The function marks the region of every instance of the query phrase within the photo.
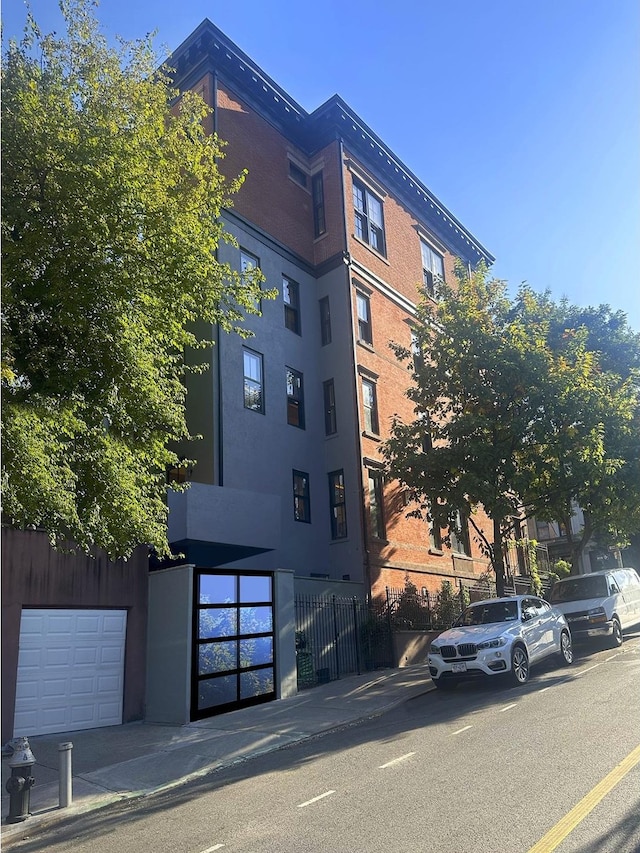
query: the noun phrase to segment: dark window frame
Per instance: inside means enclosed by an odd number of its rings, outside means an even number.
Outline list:
[[[301,187],[306,189],[308,184],[308,174],[305,170],[290,159],[289,160],[289,176],[294,183]]]
[[[314,231],[314,238],[317,238],[326,233],[326,224],[324,195],[323,172],[319,171],[312,175],[311,182]]]
[[[276,694],[277,645],[275,641],[275,623],[274,578],[273,573],[224,570],[195,569],[193,579],[192,636],[191,685],[191,718],[195,721],[237,708],[258,704],[274,699]],[[236,644],[235,658],[230,660],[217,671],[202,671],[200,651],[208,646],[228,647],[231,643]],[[201,705],[199,700],[200,686],[218,678],[234,681],[229,701]],[[213,603],[203,600],[202,589],[203,579],[212,579],[216,577],[233,580],[234,593],[229,601]],[[202,636],[201,621],[203,614],[215,615],[224,611],[233,612],[232,624],[237,628],[233,633],[208,636]],[[242,661],[242,643],[271,639],[269,659],[259,663]],[[270,609],[270,628],[253,630],[247,627],[243,630],[243,612],[248,612],[253,608]],[[243,696],[244,682],[252,674],[270,676],[270,689],[262,690]],[[267,596],[250,597],[242,592],[244,579],[253,583],[255,579],[269,580],[269,592]]]
[[[324,346],[330,344],[332,339],[330,303],[329,296],[324,296],[319,301],[320,328],[321,340],[321,345]]]
[[[460,555],[470,557],[471,555],[471,546],[468,523],[466,516],[458,510],[456,523],[451,525],[449,530],[451,547],[452,551]]]
[[[284,315],[285,327],[297,335],[301,335],[300,287],[298,282],[283,274],[282,277],[282,291],[284,307]]]
[[[306,523],[311,523],[310,504],[310,486],[308,473],[292,469],[294,521]]]
[[[346,490],[343,469],[339,469],[328,474],[331,529],[331,537],[334,541],[347,538]]]
[[[324,409],[325,431],[326,436],[337,434],[337,415],[335,395],[335,386],[333,378],[323,382],[323,395]]]
[[[303,373],[287,366],[286,371],[287,407],[287,423],[297,428],[305,429],[304,385]]]
[[[368,469],[369,509],[369,515],[372,534],[376,539],[386,540],[386,525],[384,505],[384,476],[382,471],[374,469]]]
[[[245,409],[256,412],[261,414],[265,414],[264,384],[264,359],[263,354],[247,347],[243,347],[243,404]],[[252,375],[247,373],[245,360],[247,356],[255,359],[259,365],[259,378],[255,379]],[[260,401],[259,406],[247,404],[251,396],[247,389],[249,385],[255,386],[254,391],[255,394],[255,387],[259,386],[259,397]]]

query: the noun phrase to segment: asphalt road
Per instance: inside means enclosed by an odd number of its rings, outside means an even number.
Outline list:
[[[573,668],[556,668],[555,663],[542,663],[524,688],[492,684],[463,686],[451,693],[427,692],[385,715],[246,762],[168,794],[79,817],[71,825],[22,841],[11,849],[57,853],[166,853],[379,853],[640,853],[640,633],[634,633],[618,651],[592,647],[579,648]]]

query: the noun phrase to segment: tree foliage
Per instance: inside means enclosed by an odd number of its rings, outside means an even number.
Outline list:
[[[407,423],[396,416],[383,451],[391,474],[409,488],[415,500],[413,514],[427,514],[443,528],[454,524],[458,511],[468,518],[495,571],[498,594],[504,590],[503,542],[519,527],[523,514],[549,520],[567,518],[576,499],[601,526],[616,526],[619,532],[637,529],[639,486],[637,449],[639,435],[637,370],[640,338],[607,308],[585,313],[563,302],[558,307],[547,294],[537,294],[523,284],[515,300],[508,299],[504,282],[489,278],[483,268],[470,275],[460,266],[456,288],[441,285],[438,305],[424,299],[417,312],[414,353],[394,344],[396,355],[406,362],[412,381],[407,394],[414,404],[415,419]],[[490,531],[478,524],[475,510],[481,504],[493,523]],[[605,319],[615,323],[620,344],[617,348],[603,327]]]
[[[230,240],[219,220],[245,176],[227,182],[217,168],[223,144],[205,130],[210,111],[202,99],[189,91],[178,98],[167,70],[160,70],[150,37],[112,47],[101,33],[90,0],[64,0],[65,36],[43,35],[30,17],[21,43],[12,42],[2,58],[2,147],[3,151],[2,268],[3,511],[15,524],[45,527],[54,542],[69,537],[86,549],[100,545],[112,556],[126,556],[140,542],[167,554],[165,469],[176,461],[169,444],[188,436],[185,419],[184,350],[208,345],[207,335],[194,330],[215,326],[242,333],[244,313],[257,313],[261,277],[259,272],[242,276],[215,258],[219,241]]]

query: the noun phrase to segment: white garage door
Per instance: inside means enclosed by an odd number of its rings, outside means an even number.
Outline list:
[[[14,725],[14,737],[61,732],[121,724],[124,680],[124,657],[126,626],[126,610],[56,610],[22,609]]]

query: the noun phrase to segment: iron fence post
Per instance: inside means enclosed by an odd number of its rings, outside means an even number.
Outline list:
[[[357,599],[355,595],[352,600],[353,606],[353,614],[354,628],[356,652],[357,666],[357,674],[361,675],[360,643],[357,613]]]
[[[332,595],[333,607],[334,635],[335,654],[336,660],[336,677],[340,679],[339,644],[339,637],[336,606],[336,596]]]

